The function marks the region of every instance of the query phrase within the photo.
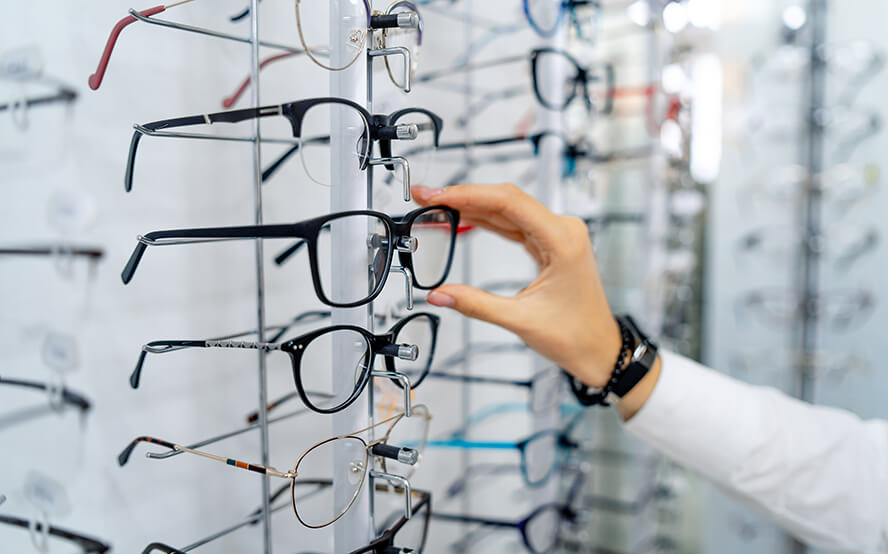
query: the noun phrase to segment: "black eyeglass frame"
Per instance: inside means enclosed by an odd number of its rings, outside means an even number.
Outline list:
[[[452,265],[459,220],[459,211],[447,206],[437,205],[417,209],[403,216],[394,218],[381,212],[362,210],[339,212],[296,223],[153,231],[139,237],[139,241],[121,274],[123,284],[129,284],[148,246],[160,239],[194,239],[212,242],[230,240],[281,238],[303,239],[308,248],[311,274],[316,296],[326,305],[343,308],[357,307],[371,302],[382,292],[392,266],[395,251],[398,251],[399,263],[410,272],[412,284],[416,288],[427,290],[438,287],[446,280]],[[354,216],[366,216],[376,218],[386,226],[388,244],[385,264],[370,295],[352,302],[333,302],[326,295],[322,287],[319,265],[318,248],[318,237],[330,221]],[[411,227],[420,216],[433,211],[445,212],[450,220],[451,240],[445,268],[440,279],[436,283],[424,284],[419,282],[413,270],[412,251],[402,249],[402,243],[409,242]]]
[[[395,540],[399,531],[408,523],[409,519],[402,515],[401,518],[372,541],[366,546],[353,551],[349,554],[389,554],[391,548],[395,546]],[[412,508],[413,514],[412,518],[421,510],[425,508],[423,524],[422,540],[418,552],[422,552],[425,546],[432,512],[431,493],[422,490],[412,489],[412,494],[420,497],[419,501],[413,504]]]
[[[319,97],[275,105],[195,115],[155,121],[140,125],[134,130],[128,155],[124,181],[125,191],[130,192],[132,187],[135,159],[140,140],[144,133],[139,127],[151,131],[158,131],[186,126],[219,123],[236,123],[252,119],[280,115],[286,117],[291,125],[294,138],[301,139],[302,122],[309,109],[322,104],[338,104],[350,107],[358,111],[363,118],[368,130],[370,143],[366,145],[365,153],[360,156],[359,168],[365,171],[370,164],[372,153],[372,141],[380,141],[380,154],[385,158],[391,158],[391,140],[398,140],[397,120],[411,113],[421,113],[429,117],[432,122],[434,134],[434,144],[438,144],[443,126],[442,118],[430,111],[422,108],[406,108],[387,114],[372,114],[365,108],[350,100],[336,97]],[[297,143],[262,173],[264,182],[285,159],[297,151],[302,143]],[[394,166],[386,163],[386,169],[393,170]]]
[[[536,97],[539,103],[548,109],[556,111],[563,111],[577,98],[577,87],[582,86],[583,98],[587,111],[591,112],[594,108],[588,84],[592,80],[597,80],[594,76],[590,75],[590,68],[584,67],[572,56],[565,51],[553,48],[536,48],[530,53],[533,88]],[[543,95],[541,84],[542,79],[538,74],[540,63],[540,57],[544,54],[553,54],[561,56],[573,64],[577,73],[572,77],[573,85],[571,94],[566,97],[561,105],[552,104]],[[605,103],[599,113],[606,114],[612,113],[614,105],[615,71],[613,64],[607,63],[602,66],[605,74],[606,86]]]
[[[377,335],[361,327],[350,325],[337,325],[324,327],[280,343],[249,343],[237,341],[189,340],[170,340],[154,341],[147,343],[140,353],[136,366],[130,378],[130,383],[133,388],[138,388],[143,365],[149,348],[164,348],[175,349],[193,347],[224,347],[271,350],[280,350],[290,356],[294,381],[298,395],[306,407],[318,413],[327,414],[335,413],[346,409],[363,393],[373,373],[373,363],[377,355],[381,355],[385,358],[386,370],[393,375],[397,372],[394,359],[399,356],[400,345],[396,342],[399,334],[404,327],[416,320],[422,318],[428,320],[431,328],[431,343],[429,347],[428,362],[416,381],[411,381],[411,388],[416,388],[427,376],[431,367],[436,349],[440,316],[425,312],[420,312],[402,319],[394,324],[387,332]],[[363,359],[363,369],[350,397],[335,407],[323,408],[313,405],[303,385],[301,371],[302,356],[311,342],[319,337],[337,331],[350,331],[358,333],[364,337],[369,347]],[[390,378],[398,387],[403,388],[401,381],[395,378]]]

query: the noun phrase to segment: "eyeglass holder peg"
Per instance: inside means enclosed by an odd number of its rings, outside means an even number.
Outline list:
[[[371,58],[377,57],[400,56],[404,57],[404,67],[403,86],[399,87],[403,92],[408,93],[412,90],[411,76],[413,63],[412,54],[408,48],[399,46],[368,50],[368,56]]]
[[[405,285],[406,307],[407,310],[412,310],[414,306],[413,283],[413,273],[408,269],[401,266],[392,266],[389,272],[395,273],[395,272],[403,274],[405,279]]]
[[[411,201],[412,197],[410,188],[411,184],[411,176],[409,163],[407,159],[399,156],[383,158],[377,158],[369,160],[368,164],[374,166],[383,165],[390,170],[394,170],[395,166],[398,166],[402,168],[403,183],[403,197],[404,201]]]
[[[412,417],[411,384],[409,377],[402,373],[397,371],[377,370],[373,370],[370,376],[398,381],[403,393],[404,409],[404,417]]]
[[[370,469],[369,474],[372,480],[381,479],[397,487],[403,488],[405,492],[405,516],[408,520],[413,516],[412,503],[412,489],[409,481],[405,478],[400,476],[374,470]],[[371,484],[371,488],[375,488],[372,482]]]

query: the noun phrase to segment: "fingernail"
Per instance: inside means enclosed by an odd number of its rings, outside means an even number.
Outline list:
[[[418,196],[424,199],[429,199],[434,197],[442,193],[444,189],[438,188],[431,188],[420,185],[416,185],[411,188],[413,194]]]
[[[456,301],[454,297],[445,294],[437,291],[433,291],[428,294],[426,299],[428,303],[436,306],[449,308],[454,306]]]

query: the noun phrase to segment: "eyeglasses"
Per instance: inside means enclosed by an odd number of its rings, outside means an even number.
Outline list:
[[[198,34],[231,40],[243,43],[250,43],[250,39],[208,29],[181,24],[156,18],[154,16],[174,7],[188,3],[194,0],[181,0],[167,5],[159,5],[145,10],[137,11],[133,9],[129,10],[129,15],[119,20],[112,29],[107,40],[95,72],[89,76],[88,83],[91,90],[97,90],[101,85],[112,53],[121,32],[128,26],[136,21],[140,21],[164,27],[193,32]],[[301,50],[265,41],[258,41],[261,46],[297,53],[301,53]]]
[[[553,37],[566,17],[568,17],[571,25],[576,29],[578,37],[584,38],[583,26],[575,8],[582,7],[590,7],[596,9],[596,15],[601,6],[598,0],[561,0],[558,5],[557,10],[553,9],[553,2],[546,0],[523,0],[523,7],[524,13],[530,25],[537,34],[543,37]]]
[[[882,130],[882,117],[876,109],[860,110],[838,105],[813,111],[805,118],[798,118],[798,110],[790,106],[769,106],[751,118],[750,133],[783,143],[796,139],[806,132],[807,125],[812,124],[823,130],[829,139],[831,148],[830,154],[838,161],[844,161],[866,140],[877,135]]]
[[[846,330],[860,324],[868,318],[875,306],[875,297],[870,291],[861,289],[857,290],[838,289],[826,291],[812,297],[807,305],[798,295],[789,290],[774,288],[749,291],[737,299],[737,307],[746,309],[766,323],[783,326],[792,324],[797,317],[804,313],[812,314],[837,330]]]
[[[731,356],[729,363],[735,376],[748,379],[755,373],[764,372],[769,383],[774,383],[773,379],[781,373],[785,373],[789,370],[796,370],[817,378],[831,379],[840,382],[849,374],[866,375],[872,373],[872,366],[869,361],[853,352],[839,352],[823,350],[812,352],[803,352],[790,349],[781,348],[779,349],[767,349],[753,353],[735,354]]]
[[[824,56],[824,67],[838,76],[843,86],[839,94],[837,104],[850,105],[859,91],[871,80],[880,73],[884,65],[884,53],[872,43],[861,40],[846,43],[822,45],[820,55]],[[752,59],[750,64],[757,76],[773,81],[784,80],[800,77],[802,71],[806,70],[811,58],[810,49],[796,45],[782,45],[778,50],[765,56],[759,55]]]
[[[840,271],[846,271],[859,259],[877,248],[880,240],[878,229],[873,226],[864,227],[853,225],[838,225],[826,231],[821,237],[808,239],[821,255],[831,259],[833,268]],[[802,244],[802,229],[789,225],[770,225],[753,230],[743,235],[737,242],[737,253],[742,256],[757,254],[770,260],[778,262],[788,259],[793,253],[793,248],[799,248]]]
[[[416,71],[419,51],[422,44],[423,26],[422,16],[413,2],[401,0],[391,4],[384,14],[380,12],[370,12],[369,3],[365,2],[365,8],[370,14],[371,22],[367,28],[380,29],[373,53],[390,51],[390,54],[382,54],[389,78],[395,86],[407,92],[411,90],[410,83]],[[365,31],[354,30],[345,43],[355,49],[356,56],[343,67],[334,68],[318,60],[319,57],[329,57],[326,48],[311,49],[306,46],[307,41],[303,40],[303,46],[312,61],[323,68],[334,71],[348,68],[358,59],[365,39]],[[300,8],[309,11],[317,21],[329,21],[329,16],[316,11],[329,8],[320,4],[317,0],[300,0],[297,4],[297,21],[301,21]],[[224,108],[231,108],[243,94],[251,83],[251,77],[247,76],[234,93],[224,98],[222,104]],[[319,35],[329,36],[329,29],[302,28],[301,37],[313,35],[310,43],[316,45],[325,45],[329,43]],[[288,52],[267,57],[259,63],[260,71],[272,63],[296,56],[298,52]],[[390,60],[394,56],[400,57],[403,61],[399,63]],[[250,10],[246,10],[242,15],[247,15]],[[361,46],[354,46],[357,40]]]
[[[354,550],[349,554],[391,554],[395,552],[414,553],[421,554],[424,550],[429,526],[431,510],[431,493],[414,489],[410,493],[413,497],[412,517],[408,518],[400,515],[394,522],[385,522],[382,526],[385,530],[375,539],[365,547]],[[400,495],[409,494],[405,491],[386,487],[376,486],[376,492],[383,492]]]
[[[282,162],[298,151],[305,171],[310,180],[325,187],[332,185],[330,149],[331,122],[347,143],[354,145],[353,159],[358,169],[365,170],[371,165],[382,165],[391,172],[400,167],[405,200],[410,200],[410,168],[407,159],[397,155],[401,149],[400,142],[417,141],[422,144],[437,145],[444,122],[436,114],[421,108],[410,108],[396,111],[390,114],[370,114],[365,108],[350,100],[333,97],[322,97],[275,105],[161,120],[135,126],[129,151],[125,179],[125,190],[131,191],[136,154],[142,135],[216,140],[253,141],[244,137],[231,137],[186,133],[169,133],[166,129],[218,123],[235,123],[263,117],[282,116],[290,122],[295,144],[263,174],[263,180],[267,179]],[[379,143],[380,158],[372,158],[372,145],[375,141]],[[278,141],[290,144],[292,140]],[[268,142],[276,139],[261,139]]]
[[[534,92],[539,103],[550,110],[564,111],[581,93],[587,110],[607,114],[612,113],[615,94],[615,71],[612,63],[595,66],[582,66],[575,58],[565,51],[549,48],[539,48],[530,51],[531,71]],[[459,73],[487,68],[526,60],[528,56],[513,56],[473,64],[465,63],[450,68],[427,73],[416,78],[418,82],[428,82]],[[556,83],[551,80],[550,75],[565,75],[564,81]]]
[[[53,410],[58,411],[67,405],[79,409],[81,414],[86,414],[93,405],[86,397],[79,393],[73,391],[64,385],[55,383],[43,383],[39,381],[32,381],[24,379],[11,379],[4,377],[0,377],[0,385],[5,385],[15,387],[19,387],[46,392],[49,397],[49,405]],[[1,421],[7,418],[0,418]]]
[[[519,520],[510,520],[486,518],[460,514],[449,514],[433,511],[431,515],[435,519],[465,523],[474,524],[501,529],[514,528],[520,533],[525,547],[534,554],[546,554],[554,551],[559,542],[564,522],[573,523],[578,520],[578,513],[572,506],[575,498],[582,488],[583,478],[581,473],[577,473],[576,477],[567,494],[564,502],[556,503],[548,503],[538,507]]]
[[[396,250],[402,266],[397,268],[410,276],[410,284],[421,289],[432,289],[443,283],[449,272],[452,261],[460,212],[446,206],[432,206],[415,210],[402,217],[394,218],[382,213],[373,211],[358,211],[340,212],[293,224],[264,225],[156,231],[138,237],[139,242],[122,273],[124,285],[130,282],[147,247],[211,242],[279,238],[302,239],[275,260],[280,263],[303,246],[307,246],[314,288],[319,300],[328,305],[338,307],[355,307],[373,301],[381,292],[392,266],[392,261]],[[330,272],[333,261],[341,256],[330,239],[330,234],[370,232],[366,243],[369,265],[359,271],[368,271],[368,284],[358,290],[341,291],[333,288]]]
[[[314,445],[302,453],[296,461],[292,470],[282,472],[273,467],[248,463],[175,444],[165,440],[147,436],[137,437],[119,455],[118,460],[121,466],[126,464],[137,443],[146,442],[165,447],[171,450],[190,453],[221,462],[234,467],[269,476],[291,480],[291,499],[294,512],[300,523],[309,528],[321,528],[334,523],[352,506],[359,494],[368,470],[369,456],[376,455],[385,473],[387,465],[413,466],[420,460],[420,451],[413,448],[389,445],[389,438],[398,423],[406,417],[401,413],[375,424],[348,434],[329,438]],[[296,478],[328,478],[332,467],[333,473],[333,482],[343,482],[352,492],[347,495],[334,495],[335,486],[320,492],[318,498],[300,507],[296,505]],[[389,425],[382,438],[366,441],[358,435],[385,425]],[[336,464],[334,460],[349,459],[348,464]],[[400,479],[404,484],[409,485],[405,479]]]
[[[148,353],[166,353],[189,348],[229,348],[261,350],[265,352],[279,351],[287,354],[291,362],[296,391],[307,408],[320,413],[334,413],[345,409],[359,397],[373,376],[390,378],[399,386],[412,389],[418,386],[428,373],[434,354],[440,317],[427,313],[417,313],[399,321],[387,333],[375,335],[360,327],[348,325],[338,325],[322,328],[282,342],[260,342],[232,340],[246,335],[242,334],[204,340],[163,340],[150,342],[143,346],[137,363],[129,381],[133,388],[138,387],[145,358]],[[334,374],[346,368],[353,377],[353,388],[341,389],[334,382]],[[375,355],[384,355],[387,372],[373,372]],[[408,377],[405,384],[394,378],[396,372]],[[284,401],[277,400],[272,407],[279,405]],[[331,353],[335,353],[331,367]]]
[[[40,533],[60,539],[77,546],[85,554],[103,554],[111,550],[111,546],[94,538],[83,535],[77,532],[54,526],[50,526],[44,522],[40,522],[32,521],[12,516],[0,515],[0,523],[11,526],[27,529],[33,533]],[[32,533],[32,538],[35,548],[39,546],[43,548],[39,551],[46,552],[49,545],[44,542],[38,541]]]
[[[878,191],[881,173],[877,165],[871,163],[862,165],[839,164],[811,177],[808,168],[797,164],[787,165],[757,176],[743,189],[740,201],[747,204],[750,199],[763,200],[776,207],[784,208],[796,202],[798,191],[806,185],[810,175],[812,187],[823,194],[825,208],[835,217],[840,217],[861,201],[870,197]]]
[[[77,259],[86,260],[88,267],[87,271],[90,277],[94,277],[97,264],[104,256],[104,249],[96,247],[80,246],[61,243],[43,246],[0,246],[0,257],[46,257],[53,261],[58,274],[65,278],[71,278],[74,274],[74,265]]]
[[[419,108],[406,108],[387,115],[370,115],[371,126],[377,129],[370,134],[371,140],[379,144],[379,156],[374,156],[372,145],[367,150],[367,162],[360,168],[365,170],[368,166],[383,165],[387,170],[388,178],[384,181],[387,185],[396,179],[404,188],[403,197],[406,202],[410,200],[409,185],[425,183],[431,172],[435,153],[438,147],[443,121],[432,112]],[[282,153],[263,170],[261,179],[264,184],[295,154],[299,153],[306,172],[312,181],[327,187],[330,182],[329,171],[329,124],[322,114],[314,114],[311,125],[317,131],[303,131],[305,137]],[[351,114],[348,118],[356,118],[357,114]],[[389,134],[393,139],[381,138]],[[324,160],[328,161],[325,167]]]
[[[508,403],[485,408],[469,416],[467,425],[451,433],[449,438],[441,440],[431,440],[427,442],[426,447],[497,450],[518,450],[521,457],[522,476],[529,487],[539,487],[546,483],[554,473],[557,466],[562,463],[567,451],[579,449],[581,445],[570,438],[570,434],[581,420],[581,411],[562,429],[550,429],[537,432],[519,441],[480,441],[464,439],[465,435],[469,428],[490,417],[512,411],[529,411],[529,405]]]
[[[558,390],[563,381],[561,371],[554,371],[554,366],[535,373],[529,380],[513,380],[501,378],[470,375],[461,375],[432,371],[427,375],[432,378],[460,381],[466,383],[511,386],[523,387],[527,389],[530,396],[529,402],[531,411],[535,413],[543,412],[558,405],[559,401]]]

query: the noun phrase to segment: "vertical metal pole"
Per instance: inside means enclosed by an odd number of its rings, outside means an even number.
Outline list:
[[[541,141],[540,148],[536,162],[538,200],[555,213],[561,213],[565,210],[562,201],[563,149],[565,145],[558,139],[549,138]],[[561,99],[565,89],[563,84],[568,77],[564,64],[545,64],[546,71],[539,86],[544,89],[547,97]],[[566,131],[564,112],[551,110],[538,104],[537,115],[541,130],[563,133]],[[568,40],[569,18],[564,18],[559,30],[550,37],[539,40],[540,46],[562,50],[568,50]],[[557,405],[533,418],[533,432],[559,427],[560,414]],[[535,490],[535,502],[541,504],[557,501],[560,485],[559,479],[550,479],[546,486]],[[551,366],[549,362],[541,356],[532,354],[532,369],[535,373]],[[562,7],[562,0],[550,0],[545,7],[549,11],[548,16],[554,21]],[[549,371],[561,371],[552,367]]]
[[[365,193],[367,182],[357,163],[354,140],[345,132],[346,122],[333,110],[331,124],[331,173],[330,208],[334,212],[369,208],[369,197]],[[337,225],[333,227],[331,238],[333,250],[331,274],[332,290],[343,297],[353,297],[366,293],[368,284],[367,236],[368,230],[364,223],[349,226]],[[368,28],[363,0],[330,0],[330,30],[329,59],[333,66],[342,65],[354,56],[353,46],[332,37],[349,37],[352,33]],[[357,500],[348,512],[334,524],[334,552],[349,552],[367,544],[373,537],[370,514],[370,491],[368,478]],[[364,60],[359,60],[348,69],[330,73],[330,96],[350,99],[362,105],[366,104],[367,86],[367,66]],[[372,408],[368,395],[363,395],[346,410],[333,415],[333,433],[338,434],[348,433],[368,425]],[[338,390],[354,387],[354,367],[348,367],[346,352],[354,346],[334,341],[332,356],[333,384]],[[346,476],[350,460],[346,452],[335,451],[333,460],[334,492],[338,504],[351,495],[353,489]],[[370,311],[366,306],[352,309],[332,309],[333,324],[367,325]]]
[[[269,466],[267,415],[265,408],[268,404],[267,391],[266,354],[257,350],[259,386],[259,408],[261,463]],[[258,0],[250,0],[251,32],[251,66],[250,70],[251,80],[251,105],[258,108],[260,100],[259,58],[259,33]],[[252,121],[252,135],[254,139],[252,148],[254,199],[254,220],[256,224],[263,224],[261,165],[260,119],[255,117]],[[257,341],[265,342],[265,311],[263,245],[262,240],[256,240],[255,245],[256,275],[257,283]],[[262,521],[263,535],[263,553],[272,554],[271,526],[269,512],[270,483],[268,476],[263,476],[261,482],[263,515]]]
[[[804,154],[807,176],[801,196],[800,211],[802,226],[801,257],[799,283],[799,346],[796,363],[799,375],[799,398],[805,401],[814,401],[815,378],[810,367],[809,361],[817,349],[817,335],[819,320],[819,280],[822,194],[818,183],[824,167],[824,131],[818,114],[825,106],[826,70],[824,55],[826,39],[828,8],[826,0],[809,0],[809,11],[811,39],[809,66],[809,82],[803,102],[805,120],[808,133],[807,150]],[[796,539],[790,539],[790,550],[796,554],[807,552],[808,548]]]
[[[467,70],[464,74],[466,121],[464,139],[467,143],[471,142],[473,134],[472,117],[471,118],[473,72]],[[471,63],[471,48],[473,37],[473,9],[472,0],[464,0],[464,44],[468,45],[464,58],[467,63]],[[462,344],[465,355],[461,370],[464,375],[471,374],[471,364],[469,348],[471,343],[471,321],[467,318],[461,318],[461,334]],[[469,237],[460,246],[462,265],[461,283],[472,284],[472,241]],[[461,383],[461,426],[467,425],[469,416],[471,412],[471,392],[469,383]],[[471,452],[467,449],[462,449],[460,453],[460,460],[462,467],[462,473],[466,474],[471,462]],[[461,507],[462,513],[471,513],[471,494],[461,494]],[[464,163],[469,167],[473,158],[473,150],[470,146],[465,151]],[[463,526],[466,530],[469,526]]]
[[[823,170],[823,154],[824,132],[817,113],[825,108],[825,63],[823,52],[826,42],[827,0],[811,0],[809,10],[811,25],[811,39],[809,81],[804,106],[808,135],[807,150],[805,154],[808,177],[802,192],[801,215],[803,237],[801,250],[800,301],[800,344],[798,366],[800,370],[800,382],[799,395],[802,400],[812,401],[814,393],[814,378],[807,361],[817,348],[819,273],[820,253],[818,248],[822,231],[821,220],[822,193],[817,183]]]

